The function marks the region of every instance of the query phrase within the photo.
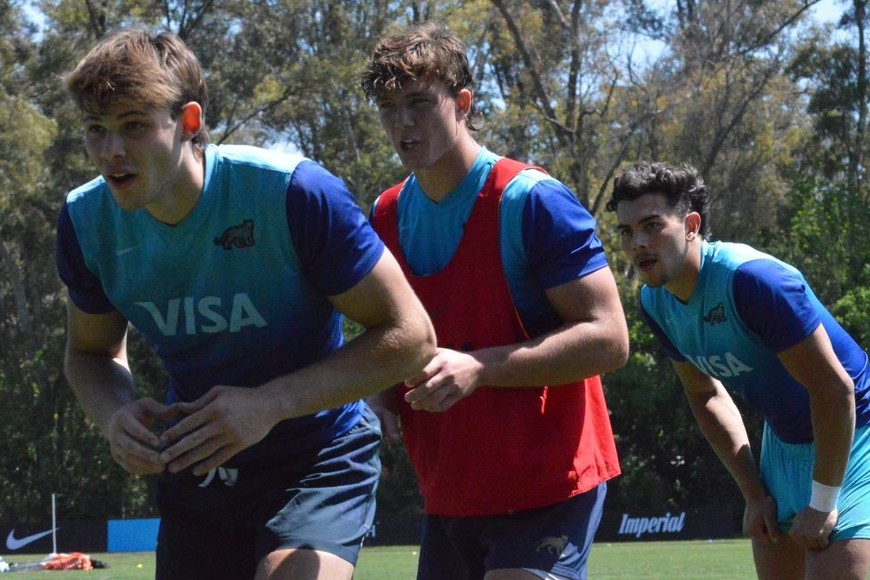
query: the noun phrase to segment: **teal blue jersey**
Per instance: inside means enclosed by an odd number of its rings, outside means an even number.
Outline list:
[[[746,245],[720,242],[703,243],[702,262],[696,287],[688,303],[683,303],[663,287],[641,289],[641,303],[645,319],[671,358],[690,362],[702,372],[718,379],[730,390],[737,393],[753,408],[760,412],[776,435],[786,443],[807,443],[813,440],[808,391],[791,376],[778,359],[776,354],[806,339],[821,323],[828,333],[838,358],[854,382],[858,427],[870,424],[870,373],[867,355],[819,301],[801,273],[793,267]]]
[[[321,360],[342,345],[342,320],[326,297],[347,291],[369,273],[382,254],[384,247],[342,182],[313,161],[298,156],[241,146],[209,146],[205,151],[205,180],[201,197],[192,212],[174,227],[154,220],[145,210],[121,211],[101,176],[69,193],[58,226],[58,268],[76,306],[87,313],[118,311],[152,343],[170,376],[168,401],[193,401],[216,385],[253,387]],[[358,404],[282,423],[263,443],[236,457],[234,461],[279,451],[284,441],[303,449],[331,439],[358,421]]]

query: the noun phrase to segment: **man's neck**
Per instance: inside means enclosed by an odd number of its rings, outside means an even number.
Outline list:
[[[420,186],[426,196],[436,203],[441,203],[458,186],[468,173],[479,155],[482,148],[474,139],[469,136],[463,142],[444,156],[432,167],[422,170],[415,171],[415,175]]]
[[[669,282],[665,284],[665,288],[670,292],[675,295],[677,299],[684,303],[688,303],[696,287],[701,267],[702,260],[703,240],[699,237],[687,245],[687,250],[683,267],[679,275]]]
[[[187,217],[196,205],[202,193],[205,171],[205,151],[198,147],[192,145],[190,150],[185,152],[185,156],[181,166],[178,171],[177,178],[172,186],[172,194],[167,202],[163,202],[158,205],[145,207],[147,212],[156,220],[172,226],[177,225]]]

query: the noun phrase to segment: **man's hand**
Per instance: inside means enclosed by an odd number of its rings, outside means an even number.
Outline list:
[[[112,456],[117,463],[130,473],[138,475],[148,475],[162,472],[165,468],[165,464],[161,459],[159,451],[160,439],[153,431],[157,423],[169,421],[177,414],[175,410],[162,404],[151,398],[143,398],[120,407],[110,418],[105,428],[105,435],[109,442]]]
[[[366,402],[378,418],[380,422],[382,433],[385,439],[390,441],[397,442],[402,439],[401,428],[399,419],[398,398],[398,393],[396,388],[390,388],[366,398]]]
[[[473,393],[480,384],[483,363],[469,354],[448,349],[438,348],[436,355],[424,368],[420,374],[405,381],[406,386],[411,389],[405,394],[405,399],[414,410],[437,412],[446,411],[459,401]]]
[[[189,416],[164,432],[161,441],[167,447],[160,455],[160,459],[173,474],[193,466],[193,474],[197,476],[203,475],[222,465],[236,454],[262,440],[279,420],[271,415],[276,406],[265,397],[260,389],[220,386],[216,386],[195,402],[174,404],[173,408]]]
[[[743,523],[743,534],[751,538],[766,543],[778,543],[782,534],[777,523],[777,508],[775,500],[766,495],[760,498],[747,501],[744,512]]]
[[[818,550],[826,548],[829,543],[829,538],[837,521],[839,511],[822,512],[808,506],[796,515],[791,529],[790,534],[797,544],[809,550]]]

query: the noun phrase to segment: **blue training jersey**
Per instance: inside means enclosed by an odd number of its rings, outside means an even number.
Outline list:
[[[342,181],[314,162],[303,157],[251,147],[209,145],[205,151],[205,178],[201,197],[189,215],[174,227],[154,220],[145,210],[121,211],[101,176],[69,193],[58,225],[58,269],[77,308],[95,314],[117,310],[151,342],[170,376],[167,402],[196,400],[215,385],[253,387],[323,359],[342,345],[342,319],[326,297],[348,291],[371,271],[385,249]],[[293,450],[314,448],[349,429],[359,418],[360,402],[306,417],[281,422],[264,441],[236,456],[228,466]]]
[[[779,438],[788,443],[807,443],[813,440],[808,391],[788,373],[776,354],[794,346],[811,335],[820,323],[824,326],[839,360],[855,384],[856,426],[870,425],[870,372],[867,355],[819,301],[800,272],[792,266],[743,244],[704,241],[702,249],[702,263],[696,286],[688,303],[683,303],[663,287],[655,288],[644,286],[641,292],[642,311],[646,321],[672,360],[692,362],[701,372],[718,379],[760,413]]]
[[[596,221],[565,185],[552,177],[534,169],[526,169],[514,178],[504,189],[499,215],[501,260],[514,303],[526,329],[532,337],[552,330],[563,323],[547,301],[544,291],[588,274],[607,266],[604,250],[595,232]],[[436,203],[426,196],[413,173],[405,182],[398,203],[399,240],[404,257],[415,275],[430,275],[441,270],[450,262],[458,247],[468,218],[493,166],[501,157],[483,147],[472,167],[463,179],[443,201]]]

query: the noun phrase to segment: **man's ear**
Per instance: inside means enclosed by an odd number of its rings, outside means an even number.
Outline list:
[[[180,118],[184,134],[184,140],[191,139],[197,135],[201,131],[203,124],[203,114],[201,105],[195,101],[191,101],[182,106]]]
[[[697,236],[700,236],[701,222],[701,217],[699,213],[695,212],[689,212],[686,216],[685,220],[686,232],[686,239],[691,240]]]
[[[473,94],[470,89],[464,88],[459,91],[456,97],[457,110],[467,116],[471,111],[473,98]]]

